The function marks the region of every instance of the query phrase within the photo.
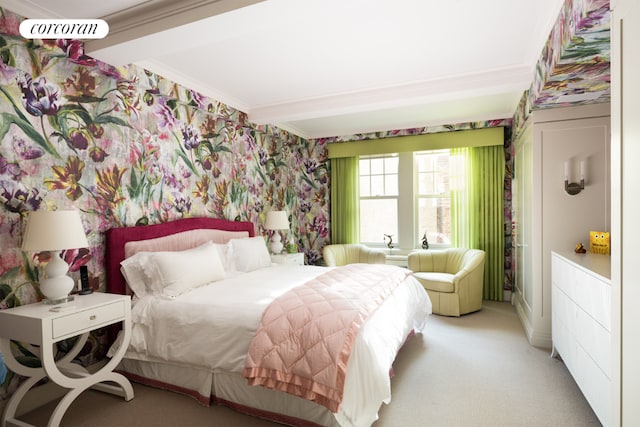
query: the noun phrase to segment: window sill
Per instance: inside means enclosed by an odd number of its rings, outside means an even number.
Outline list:
[[[377,248],[380,249],[384,249],[386,257],[386,263],[392,265],[407,267],[408,263],[408,253],[418,250],[422,250],[421,248],[409,249],[411,250],[403,249],[395,249],[389,250],[385,248]],[[450,247],[450,245],[436,244],[438,245],[434,245],[430,246],[429,250],[440,250],[445,249]]]
[[[394,265],[402,267],[407,267],[407,261],[408,255],[402,254],[393,254],[391,255],[386,255],[386,264]]]
[[[408,256],[408,254],[414,251],[422,250],[422,248],[418,247],[410,249],[402,248],[394,248],[390,250],[386,247],[382,246],[378,246],[364,243],[364,245],[372,249],[382,250],[387,257],[392,256]],[[429,250],[441,250],[446,249],[452,246],[449,244],[439,244],[430,244],[428,251]]]

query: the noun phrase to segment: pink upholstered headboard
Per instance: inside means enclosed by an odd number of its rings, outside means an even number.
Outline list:
[[[230,231],[248,231],[250,238],[255,235],[253,223],[203,217],[179,219],[174,221],[152,225],[115,228],[106,231],[106,251],[105,255],[106,289],[108,293],[125,294],[127,288],[125,280],[120,271],[120,264],[125,258],[125,244],[130,241],[136,241],[152,239],[195,229],[216,229]]]

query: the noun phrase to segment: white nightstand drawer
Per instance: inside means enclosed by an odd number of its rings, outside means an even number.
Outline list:
[[[274,263],[286,265],[300,265],[300,266],[304,265],[304,253],[295,253],[291,254],[283,254],[271,255],[271,261]]]
[[[110,304],[81,311],[70,313],[67,315],[56,318],[52,320],[52,340],[67,335],[76,335],[86,330],[94,329],[103,324],[106,325],[114,323],[118,320],[124,319],[125,313],[125,301],[121,300]]]

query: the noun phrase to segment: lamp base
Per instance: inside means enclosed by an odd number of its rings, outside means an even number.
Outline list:
[[[70,302],[74,300],[74,296],[70,295],[68,295],[68,296],[60,298],[54,299],[50,299],[46,298],[42,300],[42,303],[48,305],[56,305],[65,303]]]
[[[40,290],[44,296],[48,304],[57,304],[69,301],[68,298],[74,298],[69,296],[74,287],[74,280],[66,274],[69,268],[66,262],[60,256],[60,251],[51,251],[51,259],[45,268],[46,278],[40,282]]]
[[[284,246],[281,241],[281,237],[278,232],[274,232],[274,233],[270,240],[270,249],[272,253],[276,255],[281,253],[284,247]]]

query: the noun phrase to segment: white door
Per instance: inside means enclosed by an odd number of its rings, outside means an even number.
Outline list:
[[[514,176],[514,217],[516,221],[515,228],[516,254],[515,252],[516,274],[515,281],[516,291],[520,294],[529,318],[531,321],[532,299],[533,295],[531,271],[532,265],[531,249],[532,191],[532,164],[533,160],[532,145],[532,135],[528,126],[516,143],[516,150]]]

